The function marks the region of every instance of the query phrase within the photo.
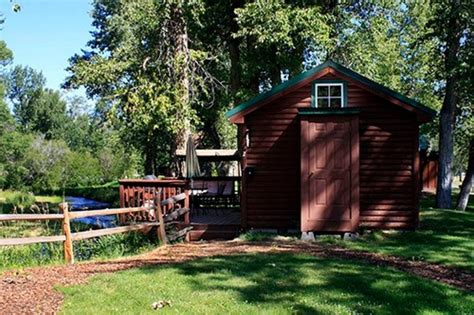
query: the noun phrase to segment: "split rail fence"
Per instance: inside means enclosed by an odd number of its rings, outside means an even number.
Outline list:
[[[168,195],[166,199],[161,198],[163,195],[160,188],[151,200],[144,200],[145,205],[137,207],[79,211],[69,211],[69,205],[66,203],[60,203],[60,213],[56,214],[0,214],[0,222],[11,221],[23,221],[62,220],[62,235],[15,238],[0,238],[0,246],[8,246],[25,245],[39,243],[63,242],[64,252],[64,258],[67,263],[74,263],[74,257],[73,242],[103,236],[142,230],[148,230],[157,226],[158,237],[162,244],[166,245],[169,241],[173,241],[181,237],[187,237],[187,233],[191,230],[189,219],[189,190],[185,189],[184,192],[171,196]],[[71,232],[71,220],[74,219],[103,215],[118,215],[122,223],[130,223],[125,225],[109,228],[76,232]],[[175,225],[179,230],[174,233],[167,235],[166,228],[171,225]],[[141,219],[146,218],[147,222],[136,222],[136,218]],[[182,218],[181,222],[178,218]]]

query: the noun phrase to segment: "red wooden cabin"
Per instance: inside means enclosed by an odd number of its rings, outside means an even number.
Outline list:
[[[280,85],[230,110],[227,115],[231,122],[238,124],[243,173],[241,203],[241,224],[243,228],[301,229],[301,231],[332,232],[354,231],[360,227],[413,229],[417,226],[420,194],[420,166],[418,148],[419,126],[433,118],[435,112],[419,103],[362,76],[332,61],[328,61],[313,69],[303,73]]]

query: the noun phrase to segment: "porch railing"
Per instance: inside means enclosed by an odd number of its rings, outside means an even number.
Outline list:
[[[193,207],[197,209],[202,208],[208,209],[217,208],[240,208],[241,180],[241,176],[218,176],[206,177],[197,177],[193,179],[190,190],[192,191],[191,199],[193,203]]]
[[[120,207],[139,207],[149,205],[158,196],[160,200],[165,200],[170,196],[189,191],[193,209],[204,208],[240,208],[241,177],[237,176],[203,176],[201,177],[195,177],[192,181],[184,179],[170,178],[152,180],[138,179],[132,179],[120,180]],[[153,218],[147,218],[147,213],[141,214],[134,214],[134,221],[148,221]],[[171,209],[164,209],[165,214]],[[189,221],[189,215],[184,219]],[[124,216],[123,221],[128,219]]]
[[[170,178],[166,178],[164,179],[149,180],[141,179],[125,179],[119,181],[120,199],[120,208],[137,207],[146,207],[153,204],[155,200],[166,200],[174,196],[181,194],[185,194],[188,201],[189,191],[189,180]],[[119,221],[153,221],[154,219],[149,212],[143,212],[141,213],[137,213],[121,216]],[[170,203],[163,206],[163,216],[173,211],[173,204]],[[189,212],[184,215],[184,223],[189,225]]]

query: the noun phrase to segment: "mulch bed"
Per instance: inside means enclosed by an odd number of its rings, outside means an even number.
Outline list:
[[[276,253],[280,252],[305,253],[321,257],[334,257],[361,261],[380,266],[390,266],[421,277],[445,283],[466,291],[474,292],[474,274],[457,269],[424,262],[408,261],[398,257],[380,255],[372,253],[358,252],[337,247],[306,243],[297,241],[287,241],[252,243],[237,241],[216,241],[203,243],[189,243],[159,248],[143,255],[103,262],[80,263],[73,265],[28,268],[20,271],[9,271],[0,275],[0,305],[2,314],[53,314],[59,311],[63,298],[62,294],[54,289],[55,286],[65,286],[85,283],[93,274],[108,273],[150,265],[176,263],[204,257],[248,253]]]

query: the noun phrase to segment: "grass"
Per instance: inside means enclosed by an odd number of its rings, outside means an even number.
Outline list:
[[[474,201],[472,196],[466,212],[434,208],[434,196],[428,195],[421,200],[420,221],[420,227],[414,231],[376,231],[370,232],[366,231],[355,241],[345,241],[333,236],[321,236],[316,241],[328,244],[333,244],[355,250],[373,252],[388,255],[399,256],[410,260],[425,261],[455,267],[474,272]],[[269,233],[255,232],[250,231],[240,235],[241,240],[252,241],[259,241],[274,240],[277,235]],[[296,239],[301,235],[291,235]]]
[[[40,196],[35,196],[37,202],[50,203],[54,204],[58,204],[62,202],[63,200],[64,199],[60,196],[44,196],[38,195]]]
[[[48,195],[55,195],[78,196],[98,201],[110,203],[113,206],[119,206],[119,184],[116,180],[102,185],[98,185],[87,187],[81,187],[65,188],[63,192],[63,190],[55,190],[43,191]]]
[[[18,191],[6,190],[0,190],[0,214],[2,213],[6,213],[10,212],[13,207],[13,205],[9,203],[8,204],[8,200],[13,198],[13,197],[19,193]],[[57,205],[63,201],[62,197],[57,195],[51,194],[53,195],[34,195],[34,200],[35,202],[46,203],[50,204],[52,207],[56,207]]]
[[[74,242],[74,256],[77,261],[98,260],[103,260],[139,254],[153,249],[158,245],[156,241],[152,241],[142,234],[135,232],[108,236],[87,240],[83,240]],[[36,266],[55,265],[64,264],[63,247],[62,243],[46,243],[44,244],[38,244],[0,248],[0,272],[10,269],[15,269]]]
[[[157,233],[152,233],[148,236],[138,232],[127,233],[107,236],[87,240],[83,240],[74,242],[74,255],[77,261],[96,260],[102,260],[138,254],[155,248],[158,244],[158,240],[154,237]],[[63,245],[60,241],[56,243],[47,243],[18,246],[0,247],[0,272],[13,268],[20,268],[36,266],[64,264]],[[27,237],[57,235],[61,234],[61,221],[37,221],[35,222],[22,222],[0,223],[0,238],[13,237]],[[88,227],[73,221],[71,225],[72,231],[80,231],[88,229]]]
[[[350,261],[334,259],[324,259],[305,255],[287,254],[247,254],[243,255],[209,258],[171,265],[162,265],[128,270],[112,274],[95,276],[87,284],[58,289],[66,296],[61,310],[62,314],[145,314],[159,312],[163,314],[315,314],[474,314],[474,296],[442,284],[416,277],[390,268],[376,267]],[[166,306],[158,311],[152,309],[151,304],[162,300],[171,302],[172,306]]]
[[[114,235],[74,242],[75,259],[79,261],[92,260],[100,260],[138,254],[154,248],[159,244],[155,233],[150,233],[150,237],[137,232]],[[0,273],[6,269],[59,264],[64,263],[62,242],[54,243],[36,244],[20,246],[0,247]],[[61,221],[44,221],[24,222],[14,221],[12,222],[0,222],[0,238],[28,237],[58,235],[62,233]],[[110,183],[101,187],[91,188],[77,188],[77,195],[85,194],[89,197],[102,195],[106,199],[114,199],[110,196],[118,193],[117,183]],[[58,212],[57,204],[62,201],[62,197],[54,195],[41,195],[35,196],[34,201],[48,203],[50,213]],[[0,212],[10,213],[12,206],[6,202],[20,192],[7,190],[0,190]],[[71,228],[76,232],[91,228],[73,221]]]
[[[398,256],[414,260],[419,260],[451,266],[474,272],[474,214],[473,197],[467,212],[434,208],[434,196],[426,196],[422,201],[420,216],[420,227],[415,231],[376,231],[364,234],[356,241],[344,241],[330,237],[322,240],[327,243],[334,243],[351,249]]]
[[[61,196],[53,195],[35,195],[35,198],[37,202],[58,203],[62,202],[62,198]],[[0,203],[3,203],[7,199],[16,193],[16,191],[6,190],[0,190]]]

